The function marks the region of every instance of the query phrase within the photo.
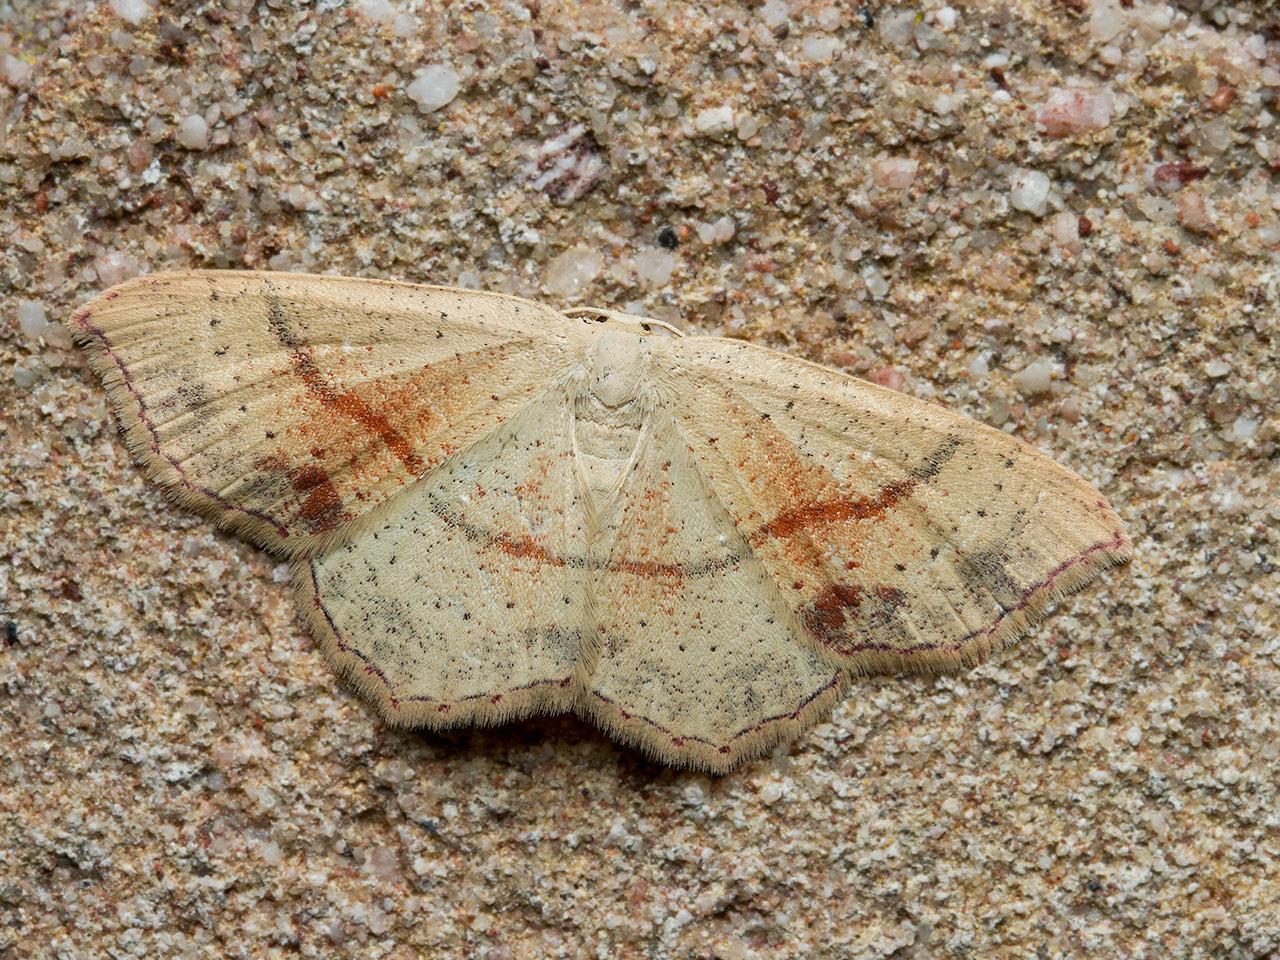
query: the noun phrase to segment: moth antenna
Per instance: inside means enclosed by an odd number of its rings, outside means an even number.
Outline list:
[[[683,330],[668,322],[657,319],[637,316],[603,308],[587,307],[576,307],[561,311],[566,318],[592,317],[601,322],[611,320],[634,326],[639,326],[648,333],[651,327],[657,327],[663,329],[677,337],[683,337],[687,335]]]

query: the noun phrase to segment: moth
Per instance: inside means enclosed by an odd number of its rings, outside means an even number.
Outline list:
[[[754,344],[708,336],[685,336],[668,324],[603,309],[560,310],[509,295],[393,282],[260,272],[202,271],[145,276],[110,289],[74,314],[73,331],[102,380],[132,455],[172,498],[292,563],[298,609],[328,661],[394,726],[440,728],[572,711],[667,763],[724,772],[823,720],[858,675],[958,669],[1012,643],[1060,597],[1131,554],[1131,544],[1109,503],[1082,479],[1016,438],[941,407]]]

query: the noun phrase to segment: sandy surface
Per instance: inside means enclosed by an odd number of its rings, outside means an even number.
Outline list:
[[[1280,28],[1272,4],[1047,2],[906,5],[427,2],[417,0],[179,3],[0,1],[0,549],[0,957],[1204,957],[1266,957],[1280,951],[1280,574],[1279,274]],[[720,780],[657,768],[576,721],[560,719],[442,737],[389,732],[331,675],[294,618],[283,566],[170,506],[130,463],[94,378],[58,323],[97,291],[139,272],[209,266],[333,272],[485,287],[571,304],[609,305],[768,344],[960,409],[1035,443],[1103,489],[1128,523],[1138,558],[1073,599],[1017,648],[963,677],[864,682],[827,722],[792,746]]]

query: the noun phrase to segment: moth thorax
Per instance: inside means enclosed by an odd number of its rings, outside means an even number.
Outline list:
[[[644,371],[644,345],[641,337],[624,330],[607,325],[598,335],[592,358],[592,393],[604,405],[611,408],[623,405],[636,397]]]

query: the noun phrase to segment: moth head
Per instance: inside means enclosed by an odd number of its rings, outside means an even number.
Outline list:
[[[564,316],[591,326],[596,334],[591,363],[592,393],[607,407],[617,407],[634,400],[646,372],[648,348],[644,341],[653,335],[683,337],[683,332],[667,322],[601,308],[583,307],[563,311]]]

